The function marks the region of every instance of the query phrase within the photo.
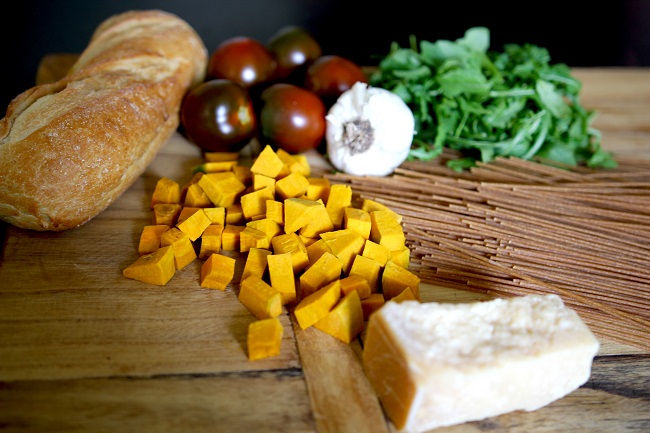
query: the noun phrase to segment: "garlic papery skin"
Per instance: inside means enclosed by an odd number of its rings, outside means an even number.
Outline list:
[[[385,176],[393,172],[407,157],[413,140],[415,124],[413,113],[403,100],[397,95],[386,89],[370,86],[366,83],[358,82],[341,95],[326,115],[326,133],[327,153],[331,164],[338,170],[351,175]]]

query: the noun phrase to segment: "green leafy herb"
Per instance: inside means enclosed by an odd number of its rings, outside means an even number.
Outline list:
[[[557,162],[574,166],[582,164],[592,167],[615,167],[616,163],[611,155],[601,148],[601,134],[591,126],[595,113],[584,108],[579,101],[581,83],[571,75],[569,68],[563,64],[551,64],[547,49],[529,44],[523,45],[507,44],[502,52],[489,51],[489,30],[481,26],[468,29],[463,38],[456,40],[421,41],[418,48],[416,39],[411,36],[411,48],[402,48],[396,43],[392,44],[389,54],[381,59],[377,69],[370,77],[370,84],[390,90],[398,95],[409,105],[416,119],[416,134],[408,159],[428,160],[437,157],[445,147],[460,151],[463,155],[462,159],[449,161],[451,166],[459,170],[470,167],[477,161],[489,162],[500,155]]]

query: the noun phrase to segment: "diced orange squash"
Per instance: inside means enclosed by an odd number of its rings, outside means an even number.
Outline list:
[[[140,255],[147,254],[154,252],[161,247],[161,234],[170,229],[170,226],[162,224],[160,225],[148,225],[144,227],[141,233],[138,249]]]
[[[326,203],[326,208],[328,212],[335,229],[339,229],[342,227],[345,208],[352,206],[352,190],[350,186],[345,184],[335,184],[330,187],[329,196]]]
[[[226,224],[230,224],[235,225],[240,223],[244,221],[243,211],[240,203],[234,203],[231,205],[226,207],[225,214],[225,220]]]
[[[282,312],[282,300],[280,292],[274,289],[262,279],[255,275],[252,275],[241,281],[238,299],[253,315],[259,319],[271,318],[279,316]]]
[[[407,288],[410,288],[415,298],[419,300],[419,294],[420,278],[407,269],[406,269],[391,261],[388,261],[383,271],[381,280],[382,290],[385,299],[389,300],[398,295]]]
[[[267,268],[267,257],[273,253],[269,249],[251,248],[248,253],[245,261],[244,268],[242,273],[241,280],[245,279],[251,275],[255,275],[263,279]]]
[[[394,262],[404,268],[409,268],[410,262],[410,249],[405,245],[401,250],[391,251],[391,256],[390,260]]]
[[[290,198],[285,200],[284,201],[284,229],[286,233],[295,233],[309,223],[311,217],[310,212],[315,208],[324,206],[321,202],[308,199],[296,198]]]
[[[233,161],[238,161],[239,157],[239,152],[229,152],[211,151],[207,151],[209,152],[204,152],[203,157],[207,162],[212,162]]]
[[[207,207],[203,210],[210,220],[212,224],[225,225],[226,223],[225,219],[226,211],[225,207]]]
[[[337,305],[323,318],[312,325],[316,328],[346,343],[349,343],[364,330],[364,323],[363,312],[359,295],[356,291],[352,291],[341,299]]]
[[[266,218],[274,221],[280,225],[280,226],[284,226],[284,203],[276,200],[267,200],[266,205]]]
[[[410,288],[411,287],[408,287],[405,289],[399,294],[390,299],[390,301],[399,302],[401,302],[409,300],[416,301],[420,301],[415,296]]]
[[[180,186],[177,182],[166,177],[162,177],[157,182],[151,198],[151,209],[157,204],[180,204],[181,193]]]
[[[213,223],[201,207],[199,210],[193,213],[188,217],[181,222],[177,224],[178,229],[187,234],[192,242],[198,239],[202,234],[206,228]]]
[[[284,163],[273,150],[270,145],[266,145],[252,164],[251,171],[254,174],[261,174],[273,178],[277,178],[284,168]]]
[[[270,241],[267,235],[262,231],[255,228],[249,226],[245,226],[243,230],[241,231],[239,237],[240,237],[239,244],[240,242],[239,252],[248,252],[251,248],[255,248],[270,249]]]
[[[348,275],[356,275],[367,280],[372,292],[376,292],[378,288],[380,275],[381,275],[381,267],[378,262],[370,258],[360,255],[356,255]]]
[[[127,278],[133,279],[150,284],[163,286],[172,278],[175,273],[176,269],[174,261],[174,254],[171,247],[160,247],[157,251],[140,256],[137,260],[123,270],[123,276]]]
[[[310,208],[309,211],[306,223],[299,229],[298,233],[303,236],[310,238],[319,238],[320,234],[334,230],[334,226],[332,223],[327,210],[323,204],[317,201],[318,205]]]
[[[279,319],[277,317],[254,321],[248,325],[247,339],[248,359],[252,361],[277,356],[280,354],[282,338],[284,330]]]
[[[330,183],[327,178],[319,177],[308,177],[309,183],[306,194],[306,197],[312,200],[321,200],[326,203],[328,199],[330,190]]]
[[[191,240],[188,235],[176,227],[172,227],[161,235],[161,247],[171,246],[174,256],[176,269],[178,270],[182,269],[196,259],[197,255]]]
[[[293,172],[285,177],[276,181],[275,187],[275,191],[279,198],[284,199],[301,197],[306,194],[309,183],[308,179],[302,174],[298,172]]]
[[[187,188],[185,192],[184,202],[184,206],[189,207],[207,207],[212,206],[212,203],[208,196],[205,193],[198,183],[191,183]]]
[[[283,228],[276,222],[265,217],[256,220],[247,222],[246,226],[255,228],[265,233],[270,241],[276,236],[284,233]]]
[[[224,291],[227,287],[234,277],[236,262],[234,258],[223,255],[221,254],[215,253],[210,255],[202,265],[200,273],[200,283],[201,287],[220,290]]]
[[[326,316],[338,302],[341,296],[340,281],[334,280],[319,290],[307,296],[303,297],[294,309],[294,314],[302,330],[306,329]]]
[[[268,188],[274,196],[275,195],[276,189],[276,179],[271,177],[266,176],[261,174],[255,174],[252,176],[253,182],[252,186],[254,190],[259,190],[264,188]]]
[[[342,296],[345,296],[353,290],[358,292],[360,299],[364,299],[369,297],[372,293],[372,291],[368,280],[358,275],[351,275],[340,280]]]
[[[252,179],[253,175],[249,167],[244,165],[235,165],[232,170],[236,178],[242,182],[243,184],[247,186],[252,184]]]
[[[283,162],[290,173],[299,173],[307,177],[311,174],[311,168],[305,155],[299,154],[293,155],[283,149],[279,148],[276,152],[278,156]]]
[[[210,224],[204,231],[201,237],[199,254],[199,258],[203,260],[207,259],[212,254],[221,252],[221,245],[222,233],[224,229],[224,226],[220,224]]]
[[[196,212],[202,208],[197,207],[193,207],[185,206],[183,207],[182,207],[181,211],[178,216],[176,223],[177,227],[180,224]]]
[[[199,180],[198,183],[216,207],[227,207],[233,204],[238,197],[240,193],[244,191],[246,187],[235,175],[231,170],[226,172],[221,172],[204,174]]]
[[[369,297],[361,300],[361,303],[363,312],[364,320],[367,321],[372,313],[382,307],[384,304],[386,302],[382,293],[372,293]]]
[[[371,222],[369,213],[361,209],[350,207],[344,209],[343,227],[354,231],[358,233],[366,239],[370,238]]]
[[[370,258],[378,262],[382,268],[383,268],[388,260],[392,258],[392,254],[388,248],[384,246],[370,240],[366,240],[362,253],[363,256]]]
[[[298,235],[305,245],[306,246],[308,246],[314,243],[319,240],[321,239],[319,238],[314,238],[305,236],[301,234]]]
[[[361,209],[362,209],[369,213],[373,211],[381,210],[382,211],[386,211],[393,216],[396,221],[401,224],[402,220],[402,216],[385,205],[374,200],[368,199],[364,199],[361,205]]]
[[[240,233],[244,230],[245,226],[226,224],[222,233],[222,250],[229,251],[235,251],[239,250],[240,246]]]
[[[405,246],[405,236],[401,224],[387,211],[370,211],[371,225],[371,229],[370,240],[386,247],[391,251],[400,250]]]
[[[205,162],[194,168],[194,172],[211,173],[231,171],[237,163],[237,161],[231,161],[211,161]]]
[[[294,233],[285,233],[274,237],[271,241],[272,249],[275,254],[291,253],[292,257],[293,270],[296,275],[303,270],[309,265],[309,258],[306,247],[298,235]]]
[[[316,262],[326,251],[333,254],[331,249],[323,239],[319,239],[310,245],[306,247],[309,260],[309,263],[312,264]]]
[[[173,226],[176,224],[178,216],[180,215],[182,207],[180,204],[170,204],[161,203],[154,205],[153,210],[152,225],[164,225]]]
[[[267,200],[273,200],[274,198],[273,192],[267,187],[261,189],[249,192],[241,196],[240,202],[242,207],[242,211],[245,219],[250,220],[257,216],[266,216],[266,204]]]
[[[300,287],[302,297],[307,296],[317,291],[334,280],[338,280],[341,276],[340,260],[332,254],[326,252],[299,277]]]
[[[291,167],[292,171],[299,171],[304,175],[308,177],[311,175],[311,166],[307,157],[305,153],[292,154],[292,157],[300,164],[301,168],[299,169]]]
[[[283,305],[290,304],[295,304],[297,299],[295,280],[293,269],[291,253],[284,253],[282,254],[274,254],[267,256],[269,275],[271,286],[279,292],[281,293],[282,301]]]
[[[321,238],[325,241],[332,251],[333,254],[340,259],[343,273],[347,275],[351,268],[355,257],[361,253],[365,244],[365,239],[357,233],[348,229],[342,229],[323,233],[321,234]]]

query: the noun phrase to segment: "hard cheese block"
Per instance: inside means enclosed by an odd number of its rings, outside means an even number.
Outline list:
[[[598,341],[579,316],[556,295],[531,295],[483,302],[455,304],[407,302],[389,302],[370,317],[363,355],[365,372],[397,430],[415,432],[482,419],[517,410],[536,410],[572,392],[589,379],[593,359],[599,348]]]

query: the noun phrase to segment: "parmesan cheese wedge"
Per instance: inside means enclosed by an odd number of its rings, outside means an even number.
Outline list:
[[[563,303],[558,295],[527,295],[526,296],[472,303],[420,303],[416,301],[388,302],[370,317],[363,353],[364,369],[386,412],[398,431],[421,432],[439,427],[484,419],[517,410],[533,411],[567,395],[585,383],[590,378],[592,361],[599,348],[598,340],[577,314]]]

